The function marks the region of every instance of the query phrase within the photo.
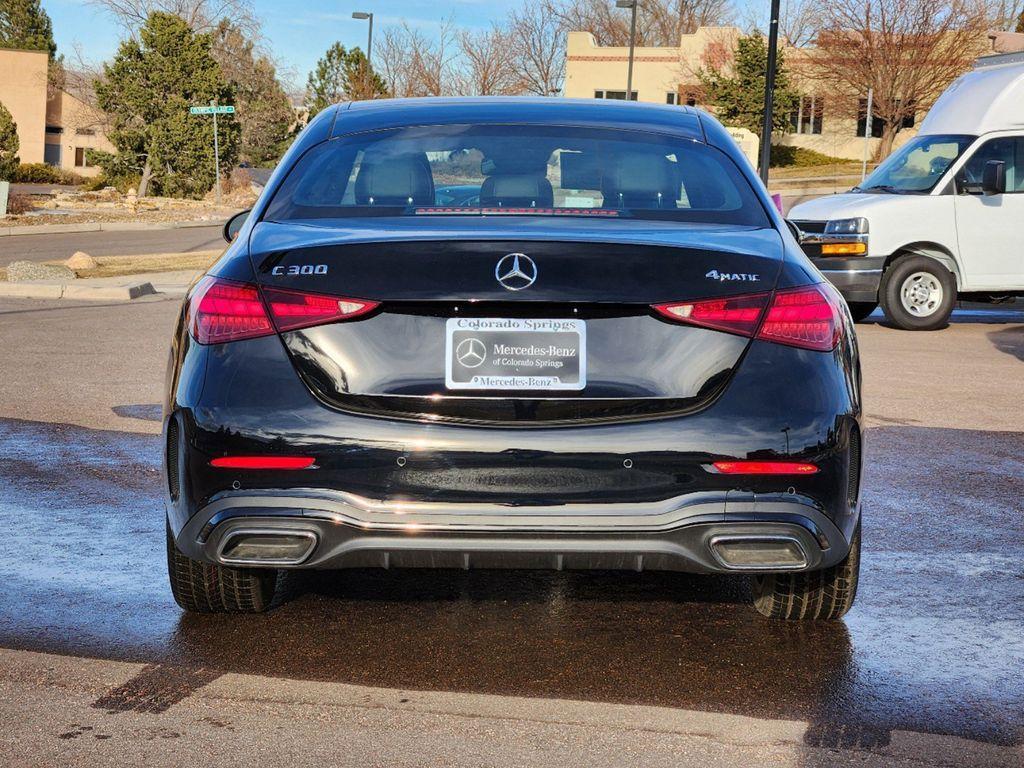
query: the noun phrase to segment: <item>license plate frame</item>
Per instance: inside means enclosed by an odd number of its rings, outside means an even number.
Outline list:
[[[578,319],[560,318],[469,318],[448,318],[445,329],[445,383],[448,390],[504,391],[582,391],[586,386],[586,322]]]

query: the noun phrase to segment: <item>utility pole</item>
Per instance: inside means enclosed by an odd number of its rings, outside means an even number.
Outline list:
[[[632,87],[635,49],[637,13],[638,0],[617,0],[616,6],[620,8],[631,8],[631,14],[630,41],[629,49],[626,100],[632,100]]]
[[[873,89],[869,87],[867,97],[865,126],[862,163],[862,183],[866,177],[866,170],[870,140],[872,134],[873,122],[872,116],[873,100]]]
[[[368,20],[368,39],[366,55],[367,62],[370,63],[372,55],[373,16],[374,16],[372,12],[364,12],[358,11],[352,13],[352,18],[359,20]]]
[[[761,137],[759,173],[762,180],[767,186],[770,161],[771,141],[773,125],[774,100],[778,47],[778,33],[780,9],[780,0],[772,0],[771,4],[770,21],[768,41],[767,66],[764,99],[764,112]]]

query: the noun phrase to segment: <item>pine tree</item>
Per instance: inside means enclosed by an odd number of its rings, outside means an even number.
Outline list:
[[[216,28],[212,55],[218,62],[225,77],[236,91],[237,118],[241,128],[240,159],[253,164],[272,163],[279,159],[291,136],[291,129],[295,121],[295,114],[288,96],[278,79],[275,65],[266,57],[258,54],[253,42],[241,28],[224,18]]]
[[[362,51],[358,47],[349,51],[339,43],[334,43],[318,62],[315,70],[309,74],[305,105],[311,118],[327,107],[341,101],[352,100],[365,100],[384,97],[388,94],[385,83],[373,70]]]
[[[119,154],[109,162],[120,169],[134,168],[141,177],[139,195],[146,194],[150,184],[159,195],[200,197],[212,189],[215,179],[211,117],[189,114],[190,106],[209,104],[213,100],[220,104],[233,104],[234,92],[211,53],[212,34],[197,34],[178,16],[154,11],[139,31],[138,38],[122,42],[115,59],[104,67],[104,77],[95,83],[99,107],[108,114],[114,128],[109,135]],[[229,115],[218,115],[221,168],[231,168],[237,160],[240,131],[238,122]]]
[[[0,48],[47,51],[52,59],[56,52],[56,45],[53,36],[51,19],[41,6],[40,0],[0,0]]]
[[[11,114],[4,105],[0,102],[0,181],[12,181],[20,163],[18,153],[20,146],[16,125]]]
[[[763,104],[767,66],[767,45],[764,37],[756,33],[738,38],[733,60],[726,68],[710,68],[701,70],[696,74],[704,89],[707,103],[714,107],[715,114],[726,125],[746,128],[756,134],[761,133],[764,108]],[[789,126],[789,116],[797,107],[799,97],[792,87],[785,65],[783,50],[778,52],[772,122],[775,130],[787,130]]]
[[[1015,32],[1020,33],[1024,33],[1024,10],[1022,10],[1016,24]]]

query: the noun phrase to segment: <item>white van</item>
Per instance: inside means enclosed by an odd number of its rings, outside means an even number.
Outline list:
[[[846,193],[821,198],[794,206],[788,217],[801,231],[802,246],[824,275],[840,289],[857,319],[863,319],[880,304],[891,323],[908,330],[929,330],[945,326],[957,298],[992,302],[1024,295],[1024,54],[1008,54],[980,59],[975,69],[960,77],[939,98],[923,122],[918,135],[885,160],[861,185]]]

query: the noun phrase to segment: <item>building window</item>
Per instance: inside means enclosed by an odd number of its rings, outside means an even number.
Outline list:
[[[93,129],[87,128],[76,128],[75,131],[76,135],[85,136],[94,136],[97,132]]]
[[[859,99],[857,129],[856,135],[862,138],[865,134],[866,122],[867,102],[866,98]],[[881,138],[886,122],[887,121],[875,114],[873,109],[872,120],[871,138]],[[905,129],[914,127],[916,120],[916,115],[912,114],[903,118],[901,122],[901,127]]]
[[[82,168],[89,167],[87,161],[86,148],[76,147],[75,150],[75,167]]]
[[[45,133],[49,135],[59,135],[63,134],[63,128],[59,126],[55,126],[47,125],[45,128]]]
[[[666,92],[666,104],[671,105],[678,105],[678,94],[675,92]]]
[[[594,95],[595,98],[599,99],[626,100],[626,94],[625,90],[595,90]],[[630,96],[630,100],[634,101],[638,100],[638,91],[631,91]]]
[[[790,113],[790,126],[792,131],[797,134],[822,134],[823,99],[815,96],[802,96],[799,101],[797,110]]]

